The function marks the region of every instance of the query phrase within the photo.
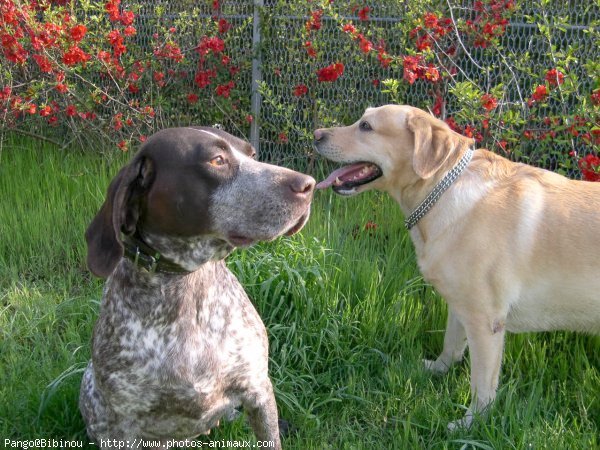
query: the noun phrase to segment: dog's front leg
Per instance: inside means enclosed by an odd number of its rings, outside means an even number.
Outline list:
[[[446,373],[451,365],[462,360],[467,344],[466,332],[463,326],[460,322],[458,318],[449,306],[448,313],[447,325],[444,338],[443,351],[435,361],[425,359],[423,362],[427,370],[439,373]]]
[[[258,441],[268,441],[273,443],[274,447],[269,447],[280,450],[281,446],[278,422],[278,416],[276,403],[271,382],[269,380],[262,385],[259,393],[252,397],[251,401],[244,402],[244,408],[248,413],[249,422],[253,430]]]
[[[469,318],[465,326],[470,355],[471,367],[471,404],[463,419],[449,423],[448,428],[452,430],[470,426],[475,413],[482,413],[491,403],[495,399],[503,352],[505,331],[504,326],[504,320],[492,319],[484,315],[475,315]]]

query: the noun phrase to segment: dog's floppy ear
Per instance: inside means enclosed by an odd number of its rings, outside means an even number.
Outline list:
[[[454,133],[447,126],[440,124],[436,124],[437,119],[419,115],[413,115],[407,121],[408,127],[414,134],[413,168],[417,175],[423,179],[430,178],[443,164],[456,146],[457,139],[453,135]]]
[[[118,174],[111,182],[103,205],[86,230],[85,236],[88,248],[87,263],[90,270],[97,276],[105,278],[111,274],[124,252],[124,248],[121,242],[121,232],[127,235],[134,233],[140,214],[142,197],[150,185],[154,176],[154,166],[150,159],[142,157],[136,157],[130,164],[122,168]]]

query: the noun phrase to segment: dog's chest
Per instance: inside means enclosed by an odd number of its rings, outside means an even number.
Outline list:
[[[217,420],[238,405],[251,379],[267,375],[268,353],[266,333],[261,320],[238,281],[225,267],[221,266],[204,274],[191,277],[183,283],[146,285],[142,288],[112,283],[107,290],[103,310],[95,332],[94,357],[97,375],[111,397],[109,401],[117,412],[151,425],[149,429],[173,429],[174,421],[181,426],[181,436],[202,432],[214,425]]]

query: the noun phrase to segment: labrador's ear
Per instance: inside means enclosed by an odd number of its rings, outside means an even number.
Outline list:
[[[407,122],[409,130],[413,131],[414,137],[413,168],[417,175],[423,179],[431,178],[435,172],[439,170],[449,156],[457,146],[460,137],[442,122],[438,123],[438,119],[420,115],[412,115]]]
[[[111,182],[103,205],[86,230],[85,236],[88,248],[87,261],[88,266],[92,273],[99,277],[106,278],[111,274],[124,252],[124,248],[121,241],[121,232],[127,235],[134,234],[140,214],[142,198],[150,186],[154,177],[154,165],[150,159],[143,157],[136,157],[131,163],[121,169],[117,176]]]

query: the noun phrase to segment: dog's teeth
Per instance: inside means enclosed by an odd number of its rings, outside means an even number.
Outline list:
[[[334,182],[335,185],[337,186],[342,184],[342,181],[338,178],[340,177],[336,177],[336,178]]]

